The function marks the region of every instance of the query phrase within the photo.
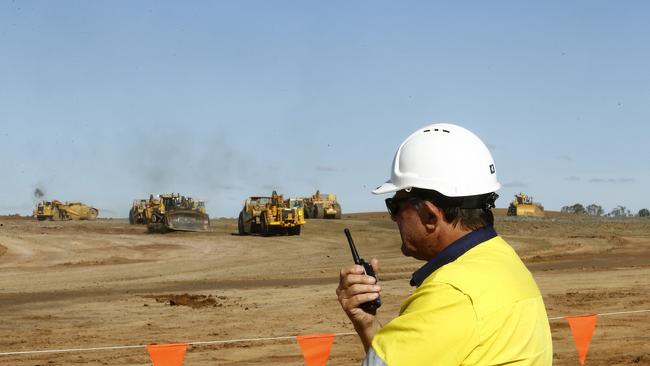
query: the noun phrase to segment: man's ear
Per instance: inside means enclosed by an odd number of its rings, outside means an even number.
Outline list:
[[[444,221],[444,214],[441,209],[429,201],[422,201],[421,206],[420,215],[423,223],[428,231],[431,232],[435,231],[438,226]]]

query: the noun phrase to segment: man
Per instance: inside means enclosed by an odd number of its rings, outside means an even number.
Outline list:
[[[395,156],[390,180],[374,190],[375,194],[395,192],[386,202],[392,220],[396,222],[400,232],[402,254],[428,262],[413,274],[411,282],[415,289],[402,305],[399,316],[382,327],[373,314],[363,311],[359,305],[378,298],[381,290],[374,278],[366,275],[360,265],[342,268],[337,293],[340,304],[352,322],[367,352],[363,366],[471,365],[552,365],[552,345],[549,324],[541,295],[531,275],[514,251],[494,230],[492,211],[499,187],[493,159],[485,144],[470,131],[452,124],[434,124],[416,131],[401,144]],[[377,274],[378,262],[374,259],[370,262]]]

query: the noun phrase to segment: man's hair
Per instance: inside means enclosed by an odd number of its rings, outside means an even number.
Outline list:
[[[448,197],[436,191],[417,188],[413,188],[409,194],[431,202],[443,212],[445,220],[455,226],[460,225],[463,229],[474,230],[488,226],[494,226],[494,217],[490,208],[494,206],[494,200],[499,196],[493,193],[471,197],[472,201],[477,202],[481,202],[481,208],[463,208],[466,201],[466,197]]]

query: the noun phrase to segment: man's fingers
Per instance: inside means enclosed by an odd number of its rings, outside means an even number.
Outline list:
[[[337,294],[341,302],[348,302],[348,305],[355,307],[360,303],[367,301],[369,301],[367,297],[371,295],[376,297],[369,299],[371,300],[379,296],[379,292],[381,291],[381,287],[377,285],[355,284],[345,289],[337,288]]]
[[[350,274],[345,277],[341,279],[340,286],[343,288],[348,288],[356,284],[369,284],[371,285],[377,283],[376,278],[362,274],[356,275]]]
[[[344,276],[348,274],[357,274],[364,273],[364,269],[363,266],[354,264],[354,265],[347,266],[342,268],[339,275]]]
[[[358,308],[361,304],[374,300],[379,297],[379,293],[375,292],[370,292],[372,293],[365,293],[356,295],[348,299],[347,303],[348,307],[347,305],[348,310],[350,310],[354,308]]]
[[[380,292],[381,288],[377,285],[355,284],[348,288],[346,292],[350,297],[355,296],[359,294],[370,293],[376,293]]]
[[[353,315],[361,304],[374,300],[379,297],[381,289],[377,284],[376,278],[366,275],[362,266],[358,265],[351,265],[341,269],[340,274],[340,281],[336,291],[339,301],[345,311]],[[371,263],[375,269],[378,268],[376,258]]]

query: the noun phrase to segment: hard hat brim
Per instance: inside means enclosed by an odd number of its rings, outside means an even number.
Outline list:
[[[396,192],[402,189],[394,184],[390,181],[388,181],[373,190],[372,193],[377,195],[382,194],[394,192]]]

